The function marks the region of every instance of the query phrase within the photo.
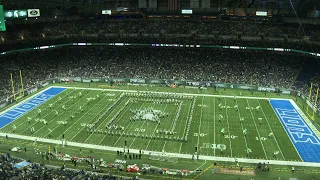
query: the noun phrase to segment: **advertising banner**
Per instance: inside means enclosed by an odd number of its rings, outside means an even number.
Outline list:
[[[3,6],[1,4],[0,7],[0,31],[6,31],[6,28],[4,18]]]
[[[40,9],[30,9],[26,10],[28,11],[28,17],[39,17],[40,15]]]
[[[91,79],[82,79],[82,82],[86,83],[90,83],[91,81]]]
[[[26,18],[27,16],[27,10],[5,10],[4,13],[4,17],[5,19],[18,18]]]

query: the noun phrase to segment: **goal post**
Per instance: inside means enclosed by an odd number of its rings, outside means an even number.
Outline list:
[[[14,100],[16,100],[15,91],[14,86],[14,82],[12,73],[10,73],[11,83],[12,91]]]
[[[16,97],[16,93],[15,86],[14,87],[15,83],[13,78],[13,74],[11,73],[10,72],[11,87],[12,89],[13,99],[16,100],[20,97],[21,97],[18,93],[18,97]],[[21,94],[23,98],[24,95],[24,88],[23,79],[22,72],[23,71],[19,70],[20,81],[21,89]]]
[[[312,95],[314,92],[314,87],[313,85],[312,82],[309,90],[309,94],[308,97],[306,101],[307,104],[306,109],[306,113],[309,117],[310,119],[315,120],[315,114],[317,110],[317,108],[316,107],[319,94],[319,87],[315,87],[316,88],[314,101],[312,101]]]

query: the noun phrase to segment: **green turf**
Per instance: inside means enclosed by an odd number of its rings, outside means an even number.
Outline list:
[[[138,98],[122,92],[110,91],[104,92],[100,90],[91,90],[75,89],[71,88],[66,90],[57,96],[51,99],[37,108],[16,120],[11,124],[1,129],[1,132],[5,132],[38,137],[57,139],[61,139],[64,133],[67,141],[102,145],[118,147],[123,147],[126,139],[128,148],[147,150],[171,152],[186,154],[193,154],[197,145],[200,155],[232,157],[247,157],[246,149],[250,148],[252,152],[249,158],[266,159],[291,160],[301,161],[296,151],[281,124],[277,118],[270,105],[267,100],[256,99],[212,97],[193,96],[196,99],[183,98],[172,96],[166,96],[152,97],[144,94],[135,101],[131,101]],[[160,124],[146,121],[142,121],[130,122],[130,118],[135,115],[129,111],[132,109],[141,110],[148,108],[159,110],[169,115],[162,119]],[[88,133],[86,125],[94,123],[98,118],[102,119],[94,125],[97,130],[106,130],[105,125],[114,117],[116,118],[112,124],[125,127],[124,131],[111,129],[107,133]],[[163,99],[161,100],[173,99],[181,101],[181,114],[177,115],[179,103],[154,103],[155,99]],[[174,135],[157,134],[155,130],[168,130],[172,128],[175,133]],[[222,151],[217,149],[209,148],[213,144],[221,144],[226,146],[226,150]],[[193,113],[192,120],[188,134],[187,129],[189,118],[191,113]],[[242,133],[245,128],[249,131],[245,138]],[[274,132],[274,138],[267,139],[270,132]],[[273,152],[279,150],[280,152],[274,159]],[[249,108],[250,107],[254,108],[258,106],[262,107],[259,111]],[[44,119],[48,122],[48,126],[39,120]],[[27,116],[32,118],[30,125],[27,120]],[[225,134],[220,133],[222,128],[226,130]],[[61,121],[68,121],[66,125],[61,124]],[[13,133],[12,124],[17,127]],[[117,101],[119,102],[111,108],[108,108]],[[34,127],[35,132],[31,132],[30,127]],[[82,113],[79,109],[80,105],[84,110]],[[244,122],[240,123],[240,118],[244,118]],[[224,117],[219,122],[220,114]],[[174,126],[174,118],[178,118]],[[58,116],[55,115],[54,111],[58,111]],[[185,139],[187,136],[187,140],[182,141],[177,139]],[[262,118],[262,124],[257,118]],[[88,98],[95,98],[88,102]],[[64,104],[66,110],[61,109]],[[54,105],[49,109],[49,104]],[[146,100],[153,98],[151,102]],[[39,114],[38,109],[43,111]],[[48,129],[53,130],[50,134]],[[194,109],[191,108],[194,102]],[[225,109],[220,107],[225,105]],[[238,108],[234,107],[238,104]]]
[[[128,127],[127,132],[152,135],[155,128],[164,129],[172,125],[172,119],[175,117],[178,105],[174,104],[156,104],[148,102],[132,102],[128,103],[129,108],[124,108],[124,105],[131,97],[123,97],[116,106],[108,111],[107,110],[120,96],[120,92],[111,92],[115,95],[106,97],[100,94],[100,98],[87,103],[86,97],[96,97],[102,91],[94,91],[86,90],[82,92],[85,97],[72,99],[67,96],[75,96],[83,90],[75,89],[70,89],[59,94],[63,101],[56,103],[58,95],[39,107],[42,111],[40,117],[35,109],[13,123],[17,126],[15,134],[21,134],[48,138],[48,127],[54,131],[50,134],[53,139],[61,139],[61,135],[64,131],[67,140],[113,146],[123,146],[126,138],[130,147],[161,151],[163,147],[167,151],[193,154],[195,145],[202,146],[206,143],[213,144],[225,144],[227,148],[222,155],[219,150],[204,148],[199,149],[200,154],[231,157],[231,149],[233,157],[246,157],[245,148],[249,147],[252,151],[252,158],[264,158],[273,159],[273,152],[279,148],[282,152],[275,159],[300,160],[291,142],[269,104],[265,100],[245,99],[221,98],[197,97],[191,125],[187,142],[177,142],[169,139],[165,140],[160,139],[152,140],[139,137],[119,137],[119,135],[89,134],[81,124],[86,123],[92,123],[105,112],[107,112],[96,126],[103,130],[105,125],[119,110],[124,109],[116,118],[116,123],[120,126]],[[274,97],[294,99],[303,111],[306,106],[302,99],[286,95],[234,89],[218,89],[216,93],[210,87],[206,90],[179,88],[175,89],[157,86],[153,87],[147,86],[116,86],[117,89],[170,92],[181,92],[199,94],[212,94],[235,95],[262,97]],[[207,170],[199,176],[188,176],[187,179],[235,179],[239,177],[235,175],[224,175],[218,174],[212,175],[211,169],[212,161],[201,161],[197,162],[187,159],[179,159],[179,164],[149,160],[146,155],[142,160],[131,161],[140,165],[145,163],[160,167],[165,167],[177,169],[187,169],[192,170],[199,167],[203,170]],[[280,178],[318,179],[319,168],[296,167],[297,173],[292,174],[289,166],[278,166],[272,165],[270,173],[258,173],[253,179],[276,179]],[[130,123],[129,119],[133,114],[127,109],[145,108],[143,107],[155,108],[170,114],[159,126],[152,123],[143,122]],[[124,157],[118,157],[115,152],[99,150],[92,151],[82,147],[82,153],[75,147],[58,147],[59,151],[79,156],[85,154],[103,158],[108,162],[112,162],[116,159],[123,159]],[[177,135],[184,137],[186,131],[185,129],[193,100],[183,100],[181,112],[177,122]],[[22,146],[33,147],[32,142],[10,139],[7,141],[3,140],[0,148],[0,152],[8,152],[9,147]],[[41,156],[35,155],[33,151],[28,150],[27,153],[13,153],[13,155],[26,159],[31,159],[37,162],[41,161]],[[106,84],[93,83],[89,84],[83,83],[74,83],[70,84],[54,84],[64,86],[105,88]],[[276,140],[256,140],[256,138],[267,137],[271,130],[275,133]],[[170,176],[147,175],[142,178],[151,179],[170,179]],[[35,122],[36,118],[52,121],[46,127],[40,122]],[[36,147],[43,151],[48,150],[48,144],[40,143]],[[245,108],[249,106],[255,107],[261,105],[262,111],[249,110]],[[0,130],[2,132],[12,132],[11,124]],[[235,167],[235,163],[218,162],[219,165]],[[226,104],[232,108],[220,110],[218,104]],[[49,110],[49,104],[53,104],[52,109],[57,109],[59,116],[55,117],[53,110]],[[247,141],[245,141],[242,132],[244,128],[248,129]],[[31,122],[32,126],[27,123],[26,117],[35,116]],[[61,165],[60,161],[46,162],[46,164]],[[56,123],[67,119],[68,123],[66,126]],[[253,168],[256,164],[242,164],[246,168]],[[37,132],[33,135],[29,130],[33,125]],[[242,127],[238,117],[245,117]],[[220,132],[222,128],[227,129],[224,137]],[[242,175],[240,179],[250,179],[253,177]],[[217,121],[220,114],[224,116],[222,122]],[[77,168],[87,168],[86,164],[80,164]],[[84,107],[84,113],[79,112],[79,106]],[[61,106],[65,103],[67,111],[62,110]],[[260,126],[258,118],[263,118],[263,122]],[[239,113],[234,107],[237,103],[239,107]],[[234,139],[226,138],[231,136],[239,136]],[[76,117],[72,120],[69,118],[72,114]],[[315,122],[319,122],[318,115]]]
[[[226,168],[239,169],[235,163],[231,162],[217,162],[217,166],[212,165],[215,162],[201,160],[197,161],[189,159],[179,159],[179,163],[175,164],[162,161],[156,161],[148,159],[148,156],[142,156],[142,159],[127,160],[129,164],[134,163],[139,165],[140,168],[142,164],[148,164],[159,167],[173,169],[186,169],[190,170],[201,169],[204,173],[191,175],[182,179],[198,179],[209,180],[213,178],[215,179],[228,180],[238,179],[239,176],[241,180],[251,180],[252,177],[255,180],[276,179],[279,177],[286,179],[292,178],[307,179],[315,179],[319,176],[320,170],[319,168],[305,167],[296,167],[296,172],[291,174],[291,166],[284,166],[270,165],[270,172],[257,172],[255,176],[218,174],[212,174],[212,168],[221,167]],[[18,157],[36,162],[52,165],[60,167],[65,163],[68,168],[91,170],[90,166],[86,163],[79,163],[76,167],[69,161],[66,162],[53,159],[51,162],[41,158],[41,155],[36,154],[33,149],[35,148],[42,152],[48,151],[49,145],[53,149],[54,144],[43,143],[39,142],[35,144],[31,141],[21,140],[8,137],[10,139],[0,138],[1,145],[0,148],[0,153],[7,153],[9,149],[18,146],[23,147],[27,147],[27,152],[10,152],[12,156]],[[57,150],[61,152],[76,156],[87,156],[89,155],[98,158],[102,158],[107,163],[114,163],[116,159],[125,160],[123,156],[117,156],[116,152],[112,152],[101,150],[95,150],[84,148],[83,147],[81,153],[78,148],[68,146],[64,147],[58,146]],[[150,173],[139,177],[146,179],[172,179],[181,178],[178,176],[171,176]],[[121,172],[116,172],[115,169],[106,168],[102,168],[103,172],[113,173],[114,174],[132,177],[137,174],[128,174]],[[244,166],[244,170],[251,170],[257,165],[255,164],[241,163],[240,166]]]

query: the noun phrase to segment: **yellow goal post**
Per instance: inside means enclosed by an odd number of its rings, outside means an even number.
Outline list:
[[[306,101],[307,104],[306,109],[306,113],[309,117],[310,119],[315,120],[315,114],[317,110],[317,107],[316,109],[319,93],[319,87],[314,87],[314,86],[311,82],[310,90],[309,88],[309,93],[308,97]],[[313,100],[312,95],[315,94],[315,98]]]
[[[17,100],[16,92],[14,84],[15,84],[13,77],[13,73],[10,73],[11,87],[14,101],[15,100]],[[24,88],[23,79],[22,72],[23,71],[19,70],[20,82],[21,88],[22,98],[24,95]]]

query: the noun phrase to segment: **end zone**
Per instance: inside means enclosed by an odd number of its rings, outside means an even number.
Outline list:
[[[67,88],[59,87],[51,87],[42,91],[14,106],[6,111],[3,112],[0,116],[0,129],[6,126],[12,122],[25,114],[29,112],[33,109],[39,106],[53,97],[59,94]]]
[[[303,116],[306,116],[302,112],[300,112],[295,103],[291,100],[281,100],[271,99],[270,103],[287,133],[290,139],[297,151],[303,161],[308,162],[320,162],[320,138],[317,136],[318,132],[316,129],[312,128],[310,124],[308,124],[308,119],[304,119]]]

